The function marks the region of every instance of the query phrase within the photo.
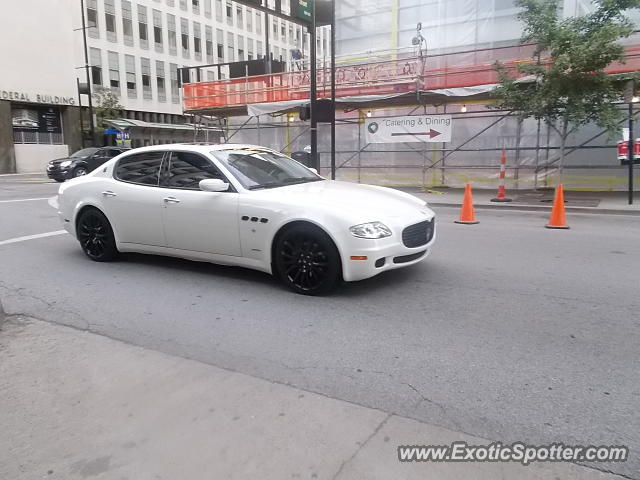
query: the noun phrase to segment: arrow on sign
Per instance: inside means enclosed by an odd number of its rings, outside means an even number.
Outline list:
[[[417,132],[413,133],[409,132],[400,132],[392,133],[391,136],[429,136],[430,138],[434,138],[442,134],[443,133],[432,129],[431,129],[427,132]]]

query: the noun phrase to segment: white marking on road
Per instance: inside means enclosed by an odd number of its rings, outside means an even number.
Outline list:
[[[18,237],[2,241],[0,241],[0,246],[15,243],[36,239],[60,235],[67,233],[66,230],[58,230],[60,231],[55,231],[38,234],[26,236]]]
[[[48,199],[48,204],[53,208],[57,210],[59,206],[58,200],[58,196],[57,195]]]
[[[0,200],[0,203],[9,203],[20,202],[35,201],[48,200],[51,198],[49,197],[40,197],[38,198],[16,199],[8,200]]]

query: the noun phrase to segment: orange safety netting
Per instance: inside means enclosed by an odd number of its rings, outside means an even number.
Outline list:
[[[336,70],[336,97],[398,94],[425,90],[435,90],[493,84],[499,82],[494,62],[499,61],[516,77],[520,75],[516,70],[519,63],[530,62],[535,49],[533,44],[477,50],[430,56],[423,59],[415,57],[357,65],[339,66]],[[249,104],[309,99],[310,77],[308,70],[206,82],[190,83],[182,86],[184,111],[191,111],[237,107]],[[607,69],[607,73],[624,73],[640,70],[640,47],[628,47],[626,63],[614,63]],[[330,97],[330,69],[319,68],[317,74],[318,98]]]

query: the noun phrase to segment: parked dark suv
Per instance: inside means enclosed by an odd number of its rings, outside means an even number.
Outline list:
[[[80,150],[74,153],[69,157],[50,161],[47,166],[47,173],[48,177],[60,182],[76,177],[85,175],[112,158],[128,150],[128,148],[116,147],[93,147]]]

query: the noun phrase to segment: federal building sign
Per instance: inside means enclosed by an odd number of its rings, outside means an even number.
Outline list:
[[[60,105],[75,105],[75,98],[71,96],[62,96],[38,93],[24,92],[9,90],[4,90],[0,89],[0,100],[4,100],[17,102],[34,103]]]

